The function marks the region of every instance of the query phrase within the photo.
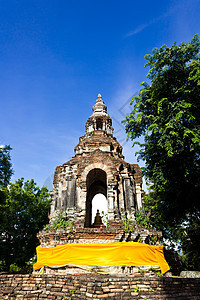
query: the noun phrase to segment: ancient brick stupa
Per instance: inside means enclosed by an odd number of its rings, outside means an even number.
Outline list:
[[[52,198],[51,211],[51,218],[55,217],[60,208],[66,212],[68,217],[74,220],[76,225],[80,228],[91,228],[91,224],[92,200],[95,195],[99,193],[103,194],[107,198],[108,214],[108,219],[110,226],[114,226],[116,220],[121,220],[122,216],[126,215],[134,221],[135,211],[142,207],[142,179],[141,170],[137,164],[130,164],[125,161],[122,152],[122,147],[113,135],[112,121],[110,117],[107,113],[107,108],[102,99],[100,93],[93,108],[93,113],[86,122],[86,132],[84,136],[80,138],[79,143],[75,148],[75,156],[69,161],[62,166],[57,166],[54,179],[54,188],[51,194]]]
[[[154,229],[146,229],[136,224],[134,230],[125,229],[123,221],[125,219],[135,221],[135,213],[143,207],[143,201],[142,178],[141,170],[138,164],[131,164],[126,162],[122,153],[122,147],[113,135],[112,121],[107,112],[107,108],[99,94],[93,109],[93,113],[86,122],[86,131],[84,136],[80,137],[78,145],[75,148],[75,155],[71,160],[56,168],[54,179],[54,187],[51,193],[52,198],[50,216],[50,224],[53,224],[61,211],[66,213],[66,218],[73,222],[71,228],[54,230],[51,228],[41,231],[38,235],[39,240],[42,247],[48,247],[71,243],[80,243],[84,244],[116,242],[140,241],[147,244],[152,236],[160,237],[161,234]],[[107,221],[104,225],[98,212],[95,220],[92,220],[92,212],[93,198],[98,194],[105,195],[107,208]]]

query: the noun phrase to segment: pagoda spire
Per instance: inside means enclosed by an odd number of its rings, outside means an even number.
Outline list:
[[[107,113],[107,107],[102,99],[102,97],[100,93],[99,93],[96,100],[95,105],[91,108],[93,108],[93,113],[89,118],[86,123],[86,134],[87,136],[91,134],[91,132],[96,131],[101,131],[108,135],[112,135],[113,131],[112,125],[112,121],[108,114]]]
[[[107,114],[107,107],[104,103],[102,99],[102,97],[100,93],[99,93],[97,98],[96,101],[95,105],[93,107],[93,115],[103,115]]]

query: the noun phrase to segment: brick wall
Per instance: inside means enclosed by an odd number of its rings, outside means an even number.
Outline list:
[[[57,230],[49,229],[44,230],[40,231],[37,235],[38,238],[42,247],[49,247],[49,246],[53,247],[64,244],[73,243],[93,244],[95,243],[118,242],[137,242],[139,237],[141,238],[142,242],[149,244],[149,239],[152,237],[156,237],[160,239],[162,235],[162,232],[155,230],[157,229],[151,228],[147,229],[143,227],[136,223],[135,222],[135,227],[133,232],[124,232],[123,228],[119,228],[123,226],[122,221],[116,221],[115,219],[114,223],[113,228],[73,228],[73,230],[67,229],[63,230],[62,228]]]
[[[91,275],[85,275],[73,276],[69,275],[65,276],[59,275],[20,275],[0,275],[0,299],[25,299],[63,299],[142,299],[167,299],[171,300],[175,299],[192,300],[192,299],[196,300],[200,299],[200,279],[176,278],[163,277],[157,278],[147,278],[143,276],[139,277],[133,277],[129,275],[111,275],[105,275],[101,276]]]

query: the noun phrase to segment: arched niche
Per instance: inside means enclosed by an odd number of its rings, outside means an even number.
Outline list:
[[[102,118],[97,118],[96,123],[96,129],[98,130],[102,130],[103,128],[103,122]]]
[[[92,201],[95,195],[100,194],[104,195],[107,199],[107,179],[106,172],[101,169],[96,168],[94,169],[93,169],[88,173],[86,181],[87,188],[86,203],[86,210],[85,223],[85,227],[91,227],[92,223]]]

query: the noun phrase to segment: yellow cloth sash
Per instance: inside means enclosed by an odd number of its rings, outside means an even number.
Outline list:
[[[80,265],[99,266],[134,266],[155,265],[159,265],[161,270],[163,274],[169,270],[169,266],[164,258],[163,249],[163,245],[152,246],[143,243],[133,242],[118,242],[114,243],[86,244],[77,244],[73,243],[69,244],[61,245],[54,247],[46,248],[39,246],[36,248],[37,252],[37,262],[33,265],[34,270],[40,269],[41,267],[46,266],[52,267],[55,266],[62,266],[68,264]]]

